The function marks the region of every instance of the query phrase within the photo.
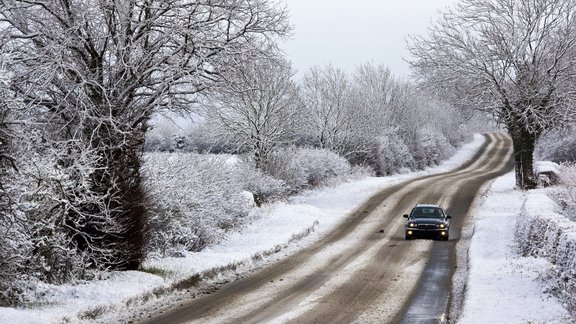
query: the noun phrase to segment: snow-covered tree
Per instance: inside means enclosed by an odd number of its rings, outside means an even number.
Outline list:
[[[347,139],[353,132],[352,127],[355,117],[350,105],[351,99],[350,83],[349,78],[343,70],[342,70],[329,65],[325,67],[312,67],[304,76],[301,89],[304,102],[306,122],[307,129],[313,133],[319,143],[320,148],[328,149],[340,153],[344,153]]]
[[[226,134],[233,135],[238,143],[251,148],[257,169],[262,167],[266,162],[268,153],[276,146],[293,142],[298,119],[300,115],[300,102],[296,85],[291,79],[295,73],[289,62],[280,57],[261,59],[248,66],[241,67],[224,74],[228,81],[220,87],[215,88],[209,98],[208,117],[214,120]]]
[[[13,295],[12,290],[14,287],[10,284],[17,280],[15,276],[26,261],[25,252],[23,253],[22,244],[25,244],[26,240],[23,233],[22,222],[16,210],[15,196],[14,191],[14,179],[17,168],[14,156],[14,132],[11,123],[17,103],[16,101],[12,100],[8,89],[10,78],[4,67],[5,62],[0,59],[0,292],[0,305],[8,305]]]
[[[9,76],[0,60],[0,215],[11,214],[13,202],[8,188],[12,172],[16,170],[15,160],[13,156],[13,133],[11,125],[11,118],[13,118],[13,111],[16,110],[17,101],[11,100],[8,88],[10,80]]]
[[[368,110],[367,114],[371,115],[374,119],[379,119],[382,125],[393,126],[398,124],[398,122],[404,119],[408,101],[410,97],[408,93],[410,88],[406,82],[402,82],[396,79],[391,73],[390,69],[382,65],[377,65],[370,63],[365,63],[358,66],[353,75],[353,81],[355,93],[355,101],[358,102]]]
[[[370,164],[379,168],[378,158],[381,136],[393,129],[398,130],[398,125],[411,123],[407,118],[411,107],[407,106],[411,95],[409,85],[395,79],[387,67],[370,63],[365,63],[357,67],[351,78],[351,99],[349,107],[354,118],[350,121],[351,125],[350,130],[352,134],[348,138],[348,143],[345,153],[348,159],[355,164]]]
[[[367,63],[359,65],[350,78],[342,71],[329,66],[322,68],[314,67],[304,77],[302,87],[307,129],[313,133],[322,147],[332,150],[344,156],[354,165],[370,165],[379,173],[395,172],[403,168],[424,167],[434,164],[452,152],[453,148],[466,138],[465,117],[463,113],[455,109],[453,104],[442,100],[437,94],[420,89],[407,82],[394,78],[389,69],[381,65]],[[423,141],[421,139],[435,133],[440,136],[437,142]],[[391,157],[392,151],[404,156],[404,163]],[[425,153],[435,154],[429,158]]]
[[[36,142],[54,153],[53,167],[64,176],[52,183],[59,195],[54,198],[63,218],[62,223],[71,244],[80,250],[89,252],[94,265],[125,269],[137,269],[143,256],[144,229],[146,213],[145,198],[140,175],[141,151],[149,120],[154,113],[164,109],[179,111],[189,109],[197,94],[212,85],[229,66],[243,65],[273,49],[275,38],[289,32],[285,8],[270,0],[148,0],[144,1],[100,0],[36,1],[6,0],[0,2],[0,52],[13,55],[9,71],[12,75],[9,87],[10,97],[19,99],[27,108],[41,132],[42,140]]]
[[[455,8],[446,10],[439,21],[430,28],[427,36],[416,36],[411,41],[410,50],[414,58],[410,65],[422,80],[436,87],[451,87],[458,90],[464,102],[471,104],[476,108],[488,112],[506,126],[514,143],[517,185],[522,188],[533,188],[536,183],[533,172],[533,153],[536,141],[545,132],[575,117],[576,43],[576,0],[544,0],[540,1],[524,0],[513,1],[505,0],[462,0]]]

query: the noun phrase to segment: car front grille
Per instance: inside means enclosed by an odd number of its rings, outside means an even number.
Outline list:
[[[437,226],[434,224],[418,224],[417,226],[417,230],[418,229],[424,230],[437,229]]]

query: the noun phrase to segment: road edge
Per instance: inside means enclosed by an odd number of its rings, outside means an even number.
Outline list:
[[[478,209],[488,196],[493,183],[503,175],[489,181],[479,188],[478,193],[471,206],[470,213],[462,227],[461,232],[461,236],[456,246],[456,269],[452,278],[452,287],[449,302],[448,317],[442,324],[457,323],[461,315],[466,293],[469,273],[469,250],[475,230],[475,216]]]

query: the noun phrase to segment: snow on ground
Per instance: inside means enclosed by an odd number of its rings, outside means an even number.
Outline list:
[[[514,189],[515,183],[514,173],[511,172],[495,180],[490,187],[485,198],[473,216],[474,231],[469,250],[469,269],[464,306],[458,324],[485,323],[570,323],[570,317],[559,301],[545,293],[546,287],[540,279],[544,276],[546,269],[551,266],[546,260],[529,257],[521,257],[515,249],[514,234],[516,220],[520,215],[525,198],[525,193]]]
[[[66,322],[66,318],[73,319],[76,313],[92,310],[100,305],[105,305],[111,301],[122,301],[140,293],[151,291],[155,288],[165,284],[164,279],[158,276],[138,271],[128,271],[126,272],[113,272],[108,279],[85,282],[74,285],[64,285],[60,286],[44,284],[39,284],[36,288],[36,293],[43,298],[40,304],[32,305],[28,308],[8,308],[0,307],[0,323],[5,324],[44,323],[59,323]],[[82,321],[77,317],[74,321]]]
[[[462,164],[473,156],[484,141],[483,136],[477,134],[472,142],[464,146],[449,160],[436,167],[418,172],[379,178],[373,177],[341,184],[337,186],[309,192],[293,197],[286,202],[273,204],[265,207],[264,216],[257,218],[239,231],[231,233],[225,241],[197,253],[188,253],[184,258],[168,258],[148,260],[143,264],[145,268],[165,271],[164,277],[142,272],[113,273],[108,279],[73,285],[56,286],[38,285],[38,293],[46,296],[41,305],[26,309],[0,308],[0,323],[59,323],[65,315],[71,323],[81,321],[75,314],[123,303],[128,299],[151,291],[155,288],[168,286],[178,280],[201,272],[235,263],[250,263],[253,256],[269,251],[274,251],[292,241],[294,237],[314,231],[304,239],[288,248],[292,250],[312,242],[331,230],[351,212],[375,193],[398,182],[420,176],[447,171]],[[555,319],[554,314],[562,316],[562,309],[551,300],[542,299],[541,286],[535,287],[534,280],[539,273],[535,270],[542,265],[531,260],[516,259],[511,249],[513,218],[508,214],[521,208],[511,208],[523,198],[519,193],[512,191],[509,177],[494,183],[492,191],[497,201],[487,200],[482,206],[481,212],[477,218],[479,222],[471,249],[472,263],[468,297],[462,323],[508,322],[509,318],[532,318],[538,320]],[[515,316],[503,316],[501,311],[490,312],[492,321],[478,321],[478,313],[485,314],[488,306],[495,310],[502,310]],[[524,309],[524,302],[528,303],[534,311]],[[501,298],[486,297],[495,294]],[[495,273],[492,268],[502,269]],[[502,300],[500,304],[493,301]]]

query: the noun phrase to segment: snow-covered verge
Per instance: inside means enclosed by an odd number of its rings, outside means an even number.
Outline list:
[[[525,193],[514,189],[515,183],[514,173],[512,172],[494,180],[473,216],[474,231],[468,253],[469,265],[464,304],[458,323],[570,323],[574,320],[567,311],[568,305],[563,305],[561,301],[550,294],[549,282],[542,279],[557,271],[555,266],[547,256],[558,253],[559,241],[558,229],[555,224],[567,226],[560,215],[554,213],[555,206],[542,189],[536,190]],[[563,263],[574,262],[574,241],[571,245],[560,249],[566,252],[571,249],[572,257],[565,253]],[[574,238],[576,232],[574,227],[566,227],[572,234],[565,233],[559,236]],[[518,246],[525,252],[520,253]]]
[[[273,166],[267,173],[254,167],[250,161],[244,161],[236,155],[218,155],[187,153],[148,152],[145,156],[145,162],[142,169],[148,200],[148,222],[147,249],[149,253],[161,256],[181,256],[185,251],[196,252],[218,243],[251,219],[261,217],[263,213],[261,209],[256,207],[283,200],[291,195],[304,191],[364,178],[373,173],[366,168],[351,166],[347,160],[333,152],[323,149],[294,148],[282,150],[282,154],[270,153]]]
[[[561,214],[563,215],[572,221],[576,222],[576,163],[566,163],[568,164],[556,165],[559,170],[559,185],[552,189],[549,195],[561,208]]]
[[[536,190],[529,193],[525,204],[522,209],[522,215],[516,227],[517,237],[521,254],[530,257],[542,258],[548,261],[551,265],[544,275],[546,283],[550,286],[549,291],[560,298],[572,315],[576,317],[576,223],[556,212],[559,208],[555,202],[548,196],[544,190]]]
[[[211,274],[212,280],[219,280],[217,273],[221,269],[249,269],[258,265],[262,256],[284,249],[295,250],[318,239],[332,229],[360,204],[377,192],[387,187],[410,178],[447,171],[460,165],[472,157],[484,141],[483,136],[477,135],[472,142],[464,146],[449,160],[436,167],[423,171],[380,178],[372,177],[314,191],[307,191],[286,201],[265,206],[267,215],[246,223],[240,231],[232,233],[219,243],[196,253],[188,252],[181,258],[162,258],[147,260],[144,264],[144,269],[149,272],[129,272],[113,273],[106,279],[58,286],[42,284],[36,287],[39,303],[22,308],[0,308],[0,323],[38,323],[83,322],[93,319],[114,322],[113,313],[126,313],[136,304],[162,297],[165,291],[191,280],[202,280],[202,275]]]

